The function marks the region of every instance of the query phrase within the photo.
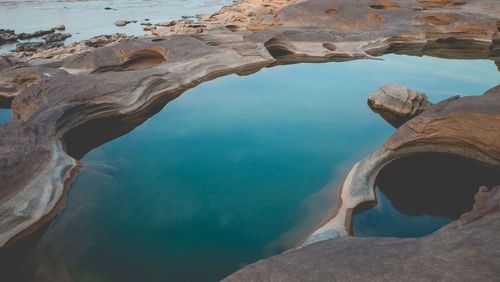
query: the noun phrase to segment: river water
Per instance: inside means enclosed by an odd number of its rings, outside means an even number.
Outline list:
[[[0,0],[0,29],[14,29],[17,33],[24,32],[32,32],[42,29],[49,29],[58,25],[64,24],[66,28],[65,33],[71,33],[72,37],[66,40],[65,43],[78,42],[101,34],[122,33],[130,35],[144,35],[143,26],[139,24],[145,19],[149,19],[151,23],[155,23],[177,19],[183,16],[194,16],[198,14],[210,14],[218,10],[224,5],[228,5],[233,2],[229,0],[170,0],[166,1],[158,0],[85,0],[81,1],[69,0],[27,0],[5,1]],[[123,27],[118,27],[113,24],[118,20],[137,20],[137,23],[132,23]],[[6,45],[0,45],[0,54],[16,48],[14,43]],[[29,41],[41,41],[41,39],[33,39]],[[104,10],[107,6],[112,10]]]

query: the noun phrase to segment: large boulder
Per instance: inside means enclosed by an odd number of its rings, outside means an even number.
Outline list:
[[[417,91],[395,84],[385,84],[376,91],[370,94],[368,98],[368,104],[372,110],[376,112],[392,125],[397,128],[407,121],[418,115],[429,108],[432,104],[426,95]]]

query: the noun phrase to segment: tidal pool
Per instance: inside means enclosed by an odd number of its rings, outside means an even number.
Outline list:
[[[101,34],[122,33],[130,35],[144,35],[143,26],[139,23],[148,18],[152,24],[181,18],[183,16],[194,16],[198,14],[213,13],[224,5],[232,4],[231,0],[192,0],[188,1],[180,0],[86,0],[75,1],[71,0],[42,0],[38,1],[24,0],[4,1],[0,0],[0,28],[13,29],[18,33],[23,32],[32,32],[42,29],[49,29],[63,23],[66,27],[65,33],[71,33],[72,37],[66,40],[65,43],[70,43],[88,39]],[[139,21],[123,27],[118,27],[113,24],[118,20],[135,20]],[[16,48],[14,43],[6,45],[0,45],[0,54]],[[27,41],[44,41],[40,38]],[[111,10],[104,10],[107,6]]]
[[[500,82],[500,76],[493,62],[482,60],[447,60],[425,57],[386,55],[382,60],[361,60],[341,63],[288,65],[265,69],[246,77],[231,75],[201,84],[168,104],[164,109],[128,134],[105,144],[87,154],[82,160],[83,170],[70,189],[66,207],[51,224],[22,267],[22,273],[32,280],[117,281],[216,281],[245,265],[295,246],[327,216],[335,202],[336,187],[352,164],[379,146],[395,130],[367,107],[367,95],[385,83],[398,83],[427,93],[433,102],[455,95],[478,95]]]

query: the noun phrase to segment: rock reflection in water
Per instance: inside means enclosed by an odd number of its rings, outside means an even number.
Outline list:
[[[443,154],[422,154],[399,160],[392,163],[383,169],[377,179],[376,186],[376,195],[378,203],[374,207],[364,210],[360,209],[353,219],[353,235],[358,236],[417,237],[429,234],[456,219],[462,214],[472,209],[475,194],[481,185],[492,186],[500,184],[500,172],[464,158]]]

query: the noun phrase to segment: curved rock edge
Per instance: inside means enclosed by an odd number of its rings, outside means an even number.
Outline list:
[[[178,36],[179,30],[157,40],[149,38],[127,39],[93,49],[86,49],[69,56],[63,47],[60,54],[39,54],[26,59],[15,57],[11,66],[0,70],[0,82],[10,81],[13,72],[22,78],[24,71],[38,74],[36,81],[27,85],[21,85],[12,101],[14,121],[0,128],[0,136],[15,136],[6,140],[0,140],[0,152],[11,152],[0,157],[0,179],[5,185],[0,204],[0,247],[6,246],[26,234],[28,229],[53,212],[58,199],[62,197],[65,186],[78,166],[78,162],[63,152],[64,145],[59,141],[69,130],[102,117],[125,116],[145,112],[156,103],[167,103],[187,89],[207,80],[232,73],[250,73],[260,68],[289,63],[338,61],[367,58],[388,53],[426,54],[439,56],[497,59],[498,27],[493,23],[499,21],[498,14],[487,4],[493,1],[483,1],[483,7],[473,1],[456,8],[441,7],[435,8],[460,15],[450,27],[434,26],[417,21],[418,16],[427,11],[410,8],[409,1],[392,1],[407,9],[393,10],[373,9],[369,0],[352,10],[349,1],[336,0],[338,15],[345,6],[346,14],[332,23],[323,16],[325,5],[331,5],[331,1],[309,0],[282,6],[274,12],[276,22],[259,29],[244,27],[226,29],[228,21],[223,29],[218,25],[203,31]],[[355,21],[356,14],[369,12],[386,18],[375,26],[376,32],[368,26],[360,28],[360,23]],[[130,56],[125,54],[140,54],[141,50],[151,50],[150,46],[165,51],[164,61],[157,64],[144,57]],[[350,174],[352,180],[359,181],[360,169],[368,163],[381,160],[374,157],[359,164]],[[454,52],[452,47],[461,44],[474,42],[466,54]],[[348,214],[348,207],[353,207],[357,202],[343,196],[344,206],[338,213]],[[340,235],[346,235],[345,222],[330,223]],[[306,14],[313,22],[299,22],[295,20],[298,12]],[[482,33],[465,28],[473,23],[486,28]],[[368,192],[358,199],[373,200],[373,193]],[[53,158],[61,163],[54,167]],[[451,34],[454,38],[451,43],[447,42]],[[258,15],[249,20],[263,19]],[[384,155],[386,150],[381,148],[380,155]],[[143,58],[144,64],[136,59]],[[471,10],[465,8],[470,3]]]

